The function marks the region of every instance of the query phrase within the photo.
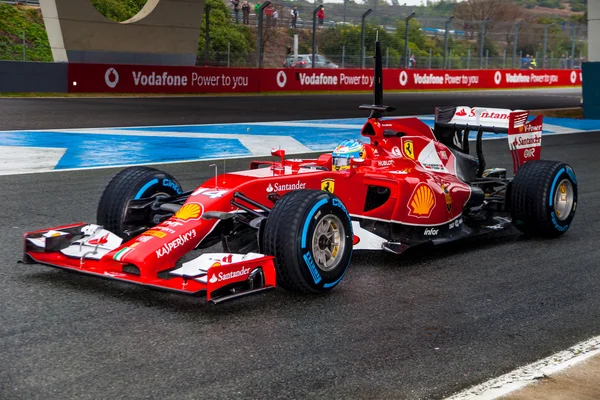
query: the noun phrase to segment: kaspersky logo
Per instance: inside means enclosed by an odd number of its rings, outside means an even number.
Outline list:
[[[108,68],[105,74],[105,82],[107,86],[111,88],[115,88],[116,87],[118,83],[120,78],[118,73],[115,68]]]
[[[217,274],[213,273],[212,276],[209,281],[210,283],[214,283],[224,281],[248,275],[251,269],[242,267],[242,269],[237,271],[227,272],[229,273],[220,272]]]

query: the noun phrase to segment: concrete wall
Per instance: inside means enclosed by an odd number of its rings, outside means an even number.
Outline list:
[[[54,59],[57,62],[88,63],[140,64],[149,65],[195,65],[198,42],[204,7],[204,0],[149,0],[143,9],[130,20],[120,23],[109,20],[100,14],[88,0],[41,0],[40,4]]]
[[[67,92],[68,86],[68,66],[64,63],[46,63],[32,62],[10,61],[0,61],[0,92]]]

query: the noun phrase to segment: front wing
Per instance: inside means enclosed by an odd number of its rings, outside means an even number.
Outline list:
[[[157,272],[141,270],[133,265],[120,262],[118,254],[113,251],[121,245],[121,238],[95,225],[79,223],[25,233],[24,238],[22,262],[26,264],[42,264],[104,278],[114,279],[144,286],[195,295],[205,293],[207,301],[216,303],[245,295],[276,288],[276,274],[273,256],[256,253],[243,254],[225,253],[205,253],[174,269]]]

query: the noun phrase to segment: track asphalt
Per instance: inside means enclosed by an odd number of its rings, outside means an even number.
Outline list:
[[[542,157],[571,163],[580,183],[577,217],[567,235],[555,240],[527,239],[514,230],[434,248],[413,249],[400,256],[377,253],[356,253],[345,280],[326,296],[296,296],[278,290],[211,307],[198,299],[36,266],[17,265],[23,232],[75,221],[93,221],[100,192],[117,169],[60,172],[0,177],[0,194],[3,206],[0,234],[0,269],[4,278],[0,290],[0,399],[178,399],[283,398],[440,399],[600,334],[599,260],[600,180],[600,132],[544,137]],[[172,124],[185,115],[190,119],[178,123],[233,122],[237,121],[359,117],[364,114],[355,107],[370,97],[338,96],[112,100],[88,99],[0,100],[4,113],[1,129],[27,129]],[[406,99],[407,114],[429,114],[433,105],[449,104],[482,105],[515,108],[565,107],[578,105],[578,94],[529,95],[519,93],[491,94],[386,95],[389,104]],[[189,190],[213,175],[208,162],[163,165]],[[512,165],[504,140],[484,142],[489,167]],[[227,161],[228,170],[247,168],[248,160]],[[338,110],[341,103],[352,111]]]

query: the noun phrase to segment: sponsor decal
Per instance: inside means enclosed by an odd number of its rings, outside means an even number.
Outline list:
[[[404,140],[403,143],[404,154],[409,158],[414,160],[415,156],[414,155],[414,148],[412,140]]]
[[[198,195],[202,194],[200,195],[206,196],[212,199],[219,198],[225,194],[230,190],[224,189],[220,189],[222,190],[216,189],[204,188],[200,188],[198,189],[192,193],[192,196]]]
[[[328,178],[321,181],[321,190],[328,191],[326,192],[334,193],[335,184],[335,180],[332,178]]]
[[[378,167],[390,167],[395,165],[395,162],[392,160],[381,160],[377,162]]]
[[[572,71],[570,77],[570,79],[572,84],[576,83],[577,78],[577,74],[576,71]]]
[[[173,234],[177,232],[175,230],[164,226],[158,225],[153,227],[153,230],[159,230],[163,232],[165,232],[169,234]],[[182,226],[184,224],[178,223],[177,222],[178,226]],[[168,221],[171,222],[173,221]],[[163,224],[165,223],[164,221]]]
[[[496,71],[494,77],[494,81],[496,85],[499,85],[501,83],[502,79],[502,75],[500,71]]]
[[[354,235],[353,236],[353,245],[357,245],[360,241],[360,238],[358,236]]]
[[[523,153],[524,154],[524,158],[531,158],[535,157],[535,148],[531,148],[529,149],[525,149]]]
[[[315,264],[311,255],[310,252],[306,252],[303,257],[307,265],[312,276],[313,280],[317,285],[322,279]]]
[[[391,149],[392,154],[396,156],[402,156],[402,154],[399,148],[395,146]]]
[[[506,73],[505,75],[507,84],[508,83],[530,83],[530,76],[526,75],[524,75],[521,73]]]
[[[168,220],[161,222],[161,225],[167,225],[173,227],[178,227],[183,226],[183,223],[175,221]],[[168,233],[175,233],[175,231],[172,231]],[[158,225],[155,229],[159,229]],[[166,231],[166,228],[165,229]]]
[[[449,229],[457,228],[464,223],[462,218],[463,217],[459,218],[449,224]]]
[[[177,212],[173,217],[182,221],[197,220],[200,218],[203,213],[203,208],[202,204],[198,203],[187,203],[181,208]]]
[[[444,150],[443,150],[439,152],[441,159],[446,160],[448,160],[448,155],[446,151]]]
[[[467,113],[465,109],[463,108],[461,109],[454,114],[457,116],[467,116]]]
[[[193,228],[192,230],[184,234],[179,235],[179,236],[170,242],[164,245],[161,249],[156,250],[156,255],[158,259],[164,256],[169,254],[172,250],[177,248],[183,245],[192,239],[196,237],[196,232]]]
[[[99,245],[106,244],[108,241],[108,235],[109,235],[108,233],[103,236],[99,238],[92,239],[88,241],[87,240],[87,244],[94,245]]]
[[[250,269],[242,266],[241,270],[224,273],[225,272],[213,273],[209,281],[210,283],[214,283],[224,281],[230,280],[235,278],[244,277],[250,273]],[[218,267],[222,265],[219,263],[215,263],[210,267]]]
[[[447,172],[446,168],[438,155],[437,150],[433,142],[430,142],[420,153],[418,159],[419,163],[427,170],[438,172]]]
[[[431,73],[427,74],[423,74],[413,73],[413,82],[416,84],[422,84],[427,85],[436,84],[440,85],[444,84],[444,80],[442,76],[437,76]]]
[[[410,171],[410,169],[402,169],[404,170],[400,170],[388,171],[388,173],[395,174],[400,174],[404,175],[409,173]]]
[[[302,182],[299,180],[295,183],[272,183],[274,184],[269,183],[268,187],[266,189],[267,192],[270,193],[274,191],[278,192],[285,191],[289,191],[305,189],[307,184]]]
[[[152,229],[143,233],[142,236],[151,236],[159,238],[163,238],[167,236],[167,233],[159,231],[159,230]]]
[[[446,207],[448,212],[450,213],[452,208],[452,200],[448,189],[448,185],[446,184],[442,184],[441,187],[443,191],[445,198]]]
[[[426,228],[423,234],[426,236],[434,236],[438,235],[439,231],[439,229],[433,228]]]
[[[144,74],[139,71],[133,71],[132,73],[135,86],[149,86],[153,87],[160,86],[174,87],[181,86],[188,86],[188,77],[184,75],[172,75],[167,72],[163,72],[162,74],[154,72],[150,74]],[[212,78],[218,78],[216,77],[209,77]]]
[[[287,82],[287,76],[284,71],[280,71],[277,73],[276,80],[277,84],[280,88],[284,88]]]
[[[407,71],[401,71],[400,75],[399,76],[399,82],[401,86],[405,86],[407,84],[408,80],[408,74],[405,72]]]
[[[537,147],[541,146],[542,135],[539,133],[537,134],[525,133],[523,134],[519,134],[511,135],[512,140],[512,144],[515,149],[520,149],[530,147]]]
[[[179,195],[183,193],[182,189],[174,182],[169,179],[165,178],[164,177],[162,184],[164,187],[168,187],[174,189],[177,193]]]
[[[119,75],[115,68],[108,68],[105,74],[105,81],[106,85],[110,88],[115,88],[117,85],[119,81]]]
[[[432,190],[428,185],[424,183],[420,183],[415,189],[408,204],[409,212],[409,216],[422,217],[429,217],[436,203],[435,196]]]
[[[144,243],[149,241],[153,239],[155,237],[151,236],[142,236],[144,235],[140,236],[136,239],[136,242]]]
[[[338,76],[325,75],[325,73],[319,73],[321,74],[314,73],[310,74],[304,73],[300,73],[299,78],[301,85],[338,85]]]

